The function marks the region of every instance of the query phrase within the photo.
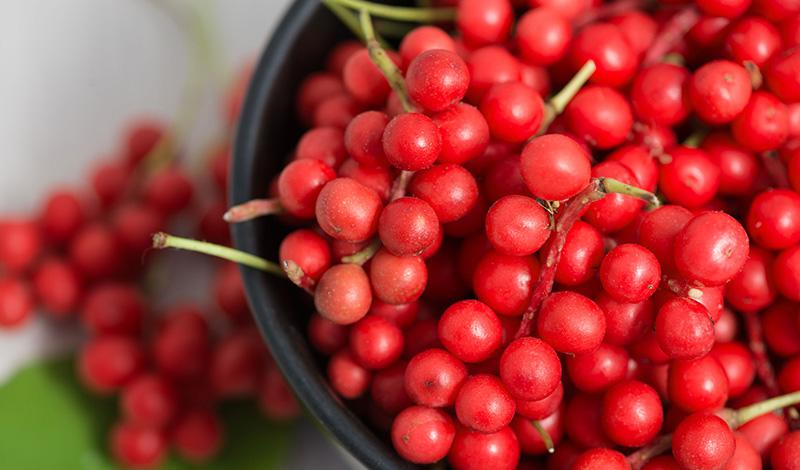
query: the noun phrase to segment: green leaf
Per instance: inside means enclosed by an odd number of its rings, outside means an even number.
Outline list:
[[[0,468],[19,470],[111,470],[117,468],[107,451],[107,432],[117,416],[115,400],[95,396],[83,389],[75,377],[73,362],[69,359],[37,363],[24,369],[0,388]],[[165,470],[203,470],[207,469],[266,470],[277,468],[285,457],[292,425],[267,422],[252,403],[231,403],[223,406],[221,412],[226,428],[226,441],[224,449],[214,461],[202,465],[190,464],[171,454],[163,466]]]

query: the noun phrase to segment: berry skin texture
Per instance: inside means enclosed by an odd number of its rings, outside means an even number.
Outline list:
[[[639,303],[650,297],[655,291],[659,284],[661,276],[660,265],[654,254],[639,244],[623,244],[616,247],[609,252],[602,261],[600,268],[600,280],[606,292],[617,301],[631,303]]]
[[[776,189],[761,193],[754,199],[748,212],[746,222],[748,233],[756,243],[767,249],[784,249],[800,242],[800,195],[790,190]]]
[[[430,50],[422,53],[412,60],[408,67],[405,77],[409,96],[413,101],[421,106],[428,112],[436,112],[441,111],[458,102],[465,96],[469,85],[469,72],[465,63],[456,53],[445,50]]]
[[[532,65],[543,66],[553,64],[562,58],[567,52],[572,36],[572,28],[568,20],[554,10],[546,8],[537,8],[530,10],[521,17],[517,23],[516,30],[516,43],[520,53],[526,62]]]
[[[353,242],[367,240],[377,232],[379,217],[382,205],[381,199],[373,190],[350,178],[337,178],[324,186],[320,192],[316,202],[316,217],[320,226],[327,234],[336,239]]]
[[[631,468],[624,455],[617,451],[605,448],[595,448],[584,452],[576,459],[570,468],[572,470],[630,470]]]
[[[718,125],[730,122],[745,108],[750,98],[752,90],[748,73],[743,67],[730,61],[716,60],[707,63],[695,71],[690,82],[689,93],[693,108],[700,118],[711,125]]]
[[[110,441],[111,452],[117,462],[126,467],[133,468],[155,468],[159,466],[167,453],[167,443],[162,431],[158,429],[127,423],[115,425],[111,432]]]
[[[384,247],[392,253],[398,256],[417,255],[421,253],[435,242],[440,229],[438,219],[435,212],[431,206],[421,199],[412,197],[402,197],[388,204],[381,213],[378,223],[378,233]]]
[[[504,254],[516,256],[523,256],[532,254],[539,250],[550,236],[550,222],[547,212],[536,200],[525,196],[510,195],[497,200],[490,208],[486,215],[486,236],[496,250]]]
[[[618,232],[624,229],[638,217],[644,204],[642,200],[618,193],[606,194],[601,200],[593,201],[584,213],[583,218],[602,233],[611,233]],[[638,182],[633,172],[624,165],[613,161],[604,161],[592,167],[592,176],[597,178],[602,177],[611,178],[632,186],[638,186]]]
[[[676,266],[681,275],[690,280],[699,282],[707,286],[722,285],[740,271],[749,255],[749,246],[747,234],[742,226],[730,216],[722,212],[704,212],[691,219],[676,237],[674,243],[674,256]],[[703,260],[702,264],[696,261]]]
[[[479,196],[477,183],[472,175],[462,166],[451,163],[445,163],[420,171],[416,172],[409,184],[408,190],[410,194],[427,202],[434,210],[441,223],[454,222],[466,216],[478,203]]]
[[[516,404],[517,410],[517,414],[528,419],[542,420],[556,413],[561,405],[564,395],[564,387],[560,382],[557,388],[551,394],[540,400],[517,400]]]
[[[800,432],[796,431],[786,435],[777,442],[770,452],[770,461],[773,468],[780,469],[795,470],[800,460]]]
[[[486,119],[492,136],[496,139],[511,143],[521,143],[535,135],[540,128],[544,114],[544,104],[540,95],[532,88],[519,82],[497,83],[487,91],[480,103],[480,110]]]
[[[344,140],[344,131],[336,127],[325,126],[313,128],[305,132],[298,142],[295,151],[295,158],[298,160],[311,159],[321,161],[330,167],[335,169],[340,167],[347,157],[347,151]]]
[[[627,351],[622,347],[606,343],[602,343],[596,350],[586,353],[567,357],[566,364],[569,375],[575,387],[584,392],[591,393],[603,391],[624,379],[628,372],[629,357]]]
[[[619,92],[607,86],[592,85],[581,89],[566,107],[564,115],[569,129],[576,135],[597,149],[609,149],[621,144],[625,141],[633,126],[633,114],[628,100]]]
[[[624,346],[629,345],[643,336],[647,330],[653,326],[653,303],[651,299],[638,303],[621,303],[602,292],[596,299],[598,306],[603,310],[606,317],[606,334],[603,340],[613,345]]]
[[[34,299],[30,287],[23,280],[11,277],[5,277],[0,279],[0,327],[7,329],[21,326],[26,323],[30,316],[34,307]]]
[[[333,355],[328,363],[327,370],[328,379],[332,387],[336,392],[340,396],[347,399],[355,399],[361,396],[368,390],[371,379],[371,375],[369,371],[356,362],[351,353],[345,349]]]
[[[704,139],[701,147],[714,164],[719,167],[720,173],[719,194],[729,196],[744,196],[752,194],[758,181],[761,165],[758,159],[753,153],[739,145],[726,133],[717,132],[711,134]]]
[[[505,427],[494,433],[484,433],[470,430],[464,427],[460,427],[457,432],[448,456],[449,463],[456,470],[479,470],[487,468],[499,470],[512,470],[516,468],[520,458],[520,444],[513,430],[509,427]]]
[[[767,251],[757,247],[750,246],[750,255],[742,269],[725,287],[725,299],[731,307],[743,313],[753,314],[767,307],[774,302],[778,294],[773,279],[772,269],[773,265],[773,256]]]
[[[725,343],[716,343],[710,353],[720,364],[724,370],[729,383],[729,397],[734,398],[741,395],[747,391],[753,382],[756,373],[755,366],[752,355],[747,347],[740,343],[732,341]]]
[[[443,313],[439,321],[438,330],[439,339],[444,346],[460,360],[469,363],[481,362],[489,358],[501,345],[503,336],[502,326],[496,314],[484,303],[474,300],[463,300],[452,305]]]
[[[439,129],[442,144],[438,162],[462,164],[481,156],[488,146],[490,139],[490,132],[488,124],[483,116],[477,108],[465,103],[458,103],[432,116],[433,120]]]
[[[403,411],[393,420],[391,431],[391,437],[395,450],[405,459],[418,464],[428,464],[436,462],[446,456],[450,448],[456,433],[455,427],[450,417],[445,413],[436,409],[420,406],[412,406]]]
[[[691,209],[699,208],[710,202],[716,195],[719,189],[720,181],[720,170],[702,150],[680,146],[676,146],[668,150],[669,161],[661,167],[659,182],[659,187],[670,202]]]
[[[668,377],[668,384],[669,398],[672,403],[681,409],[688,412],[707,411],[714,411],[722,407],[727,400],[729,387],[727,377],[723,368],[715,358],[707,355],[698,359],[686,360],[675,360],[670,363]]]
[[[484,254],[480,259],[473,273],[472,286],[478,299],[485,303],[498,314],[506,316],[521,316],[529,305],[533,285],[539,277],[540,266],[537,260],[532,256],[521,257],[505,255],[492,250]]]
[[[331,267],[323,274],[315,289],[314,300],[315,306],[320,315],[338,324],[345,325],[355,323],[366,315],[372,301],[372,295],[368,276],[361,267],[353,264],[342,264]]]
[[[548,134],[536,138],[527,144],[522,151],[521,160],[521,168],[522,176],[528,188],[535,197],[547,200],[563,200],[574,196],[590,183],[591,169],[590,157],[584,148],[572,138],[558,134]]]
[[[163,428],[172,421],[178,409],[178,398],[174,387],[166,380],[156,375],[144,375],[136,379],[123,389],[120,402],[124,414],[128,421],[145,426],[151,426],[157,428]]]
[[[383,302],[396,305],[409,303],[419,299],[426,287],[428,279],[428,272],[424,260],[417,256],[396,257],[384,249],[380,249],[371,260],[370,269],[370,280],[375,297]]]
[[[684,419],[678,426],[673,434],[672,452],[682,469],[694,470],[722,469],[733,456],[736,445],[733,433],[726,422],[714,415],[706,413],[695,413]]]
[[[664,352],[672,358],[681,359],[691,359],[703,356],[709,352],[713,346],[715,338],[713,323],[705,307],[699,303],[684,297],[673,297],[665,302],[658,311],[655,324],[656,335],[659,345]]]
[[[353,159],[360,164],[371,166],[388,166],[382,145],[382,137],[384,130],[390,119],[385,113],[377,111],[366,111],[353,118],[347,126],[344,135],[344,144],[347,154]]]
[[[473,375],[463,382],[455,401],[455,409],[457,417],[462,424],[476,431],[487,433],[497,432],[508,425],[514,417],[516,405],[514,400],[497,377],[493,375],[481,375]]]
[[[369,369],[383,369],[394,363],[402,354],[404,343],[404,337],[402,331],[389,320],[376,316],[366,316],[352,326],[349,340],[350,350],[356,362]]]
[[[465,42],[473,47],[501,43],[509,36],[514,18],[513,9],[509,0],[465,0],[459,2],[456,18],[456,27],[463,37]]]
[[[391,165],[401,170],[412,171],[422,170],[433,165],[441,153],[441,138],[439,130],[433,120],[425,115],[417,113],[405,113],[394,117],[387,125],[383,133],[382,144],[387,160]]]
[[[299,229],[287,235],[281,242],[279,249],[279,259],[282,263],[287,261],[291,261],[297,264],[302,270],[304,274],[314,280],[318,280],[323,273],[330,267],[331,261],[331,254],[329,245],[326,239],[313,230],[305,229]]]
[[[455,403],[456,395],[462,383],[467,377],[467,368],[459,359],[443,349],[434,348],[423,351],[413,357],[409,362],[405,370],[404,383],[405,389],[408,395],[415,404],[433,407],[441,407],[450,406]]]
[[[572,227],[567,234],[565,243],[557,267],[555,278],[559,284],[574,286],[583,284],[590,280],[597,271],[604,256],[604,247],[602,235],[597,229],[579,219]]]
[[[352,97],[361,103],[372,106],[381,104],[385,102],[391,90],[390,86],[386,79],[378,68],[372,61],[366,48],[361,48],[346,61],[342,75],[343,82],[345,87]],[[390,56],[396,63],[400,61],[396,54],[394,57]]]
[[[796,48],[791,48],[772,60],[767,67],[765,75],[767,83],[771,91],[780,97],[784,102],[789,103],[800,101],[800,78],[798,78],[797,70],[800,63],[800,51]]]
[[[445,31],[435,26],[423,25],[415,28],[403,37],[399,47],[399,52],[405,69],[412,60],[424,52],[430,50],[444,50],[452,52],[457,52],[455,43],[452,37]]]
[[[540,400],[551,394],[560,385],[561,371],[561,365],[556,353],[550,345],[537,338],[527,337],[515,340],[507,346],[500,359],[499,372],[501,378],[508,391],[518,399],[527,400]]]
[[[773,94],[761,91],[756,91],[752,95],[746,107],[734,120],[731,126],[732,134],[736,141],[746,148],[756,152],[762,152],[778,148],[787,138],[789,134],[789,122],[788,107]]]
[[[603,406],[601,418],[603,429],[608,437],[612,439],[616,444],[628,447],[640,447],[646,445],[659,433],[663,420],[662,404],[657,392],[647,384],[633,380],[613,385],[605,394],[603,398]]]
[[[314,217],[317,198],[324,186],[336,178],[336,173],[331,167],[321,161],[313,159],[291,161],[282,171],[278,179],[278,195],[281,206],[291,216],[303,219],[309,219]]]
[[[580,294],[569,291],[564,291],[551,294],[542,304],[538,316],[538,332],[541,338],[559,352],[575,354],[589,352],[599,346],[604,336],[606,328],[605,316],[601,310],[594,301]]]
[[[631,102],[636,114],[641,120],[659,125],[672,126],[684,120],[689,114],[691,107],[688,95],[688,83],[690,79],[690,73],[683,67],[674,64],[663,63],[650,66],[640,71],[633,83],[631,93]]]
[[[794,301],[800,301],[800,245],[796,245],[781,252],[775,260],[773,264],[773,277],[777,288],[783,296]]]
[[[620,87],[628,82],[634,75],[638,62],[635,54],[630,45],[626,40],[620,28],[613,24],[597,22],[584,28],[577,33],[570,47],[571,51],[569,61],[572,70],[577,70],[589,60],[594,60],[597,69],[590,79],[591,83],[612,87]]]

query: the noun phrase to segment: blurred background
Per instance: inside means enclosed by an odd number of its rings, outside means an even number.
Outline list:
[[[48,189],[57,186],[77,186],[84,182],[93,163],[105,158],[119,146],[120,135],[132,119],[151,117],[169,123],[177,119],[188,82],[200,90],[185,142],[185,161],[190,165],[223,130],[219,98],[240,68],[257,57],[290,1],[284,0],[6,0],[0,2],[0,110],[0,213],[9,214],[32,212],[40,205]],[[80,329],[37,315],[21,328],[8,333],[0,330],[0,387],[5,387],[16,378],[19,371],[39,362],[70,355],[81,339]],[[263,441],[263,452],[278,457],[266,461],[252,460],[252,468],[347,468],[342,457],[311,423],[305,420],[297,424],[282,425],[274,436],[288,434],[291,438]],[[170,276],[169,288],[163,291],[166,301],[196,294],[195,283],[203,282],[203,269],[185,269],[186,257],[180,257],[169,269],[193,275]],[[37,401],[39,391],[24,389],[24,393],[4,394],[0,388],[0,411],[22,407],[47,408],[48,395]],[[48,452],[48,442],[19,442],[18,430],[2,425],[0,420],[0,440],[12,445]],[[200,72],[188,77],[192,54],[196,52],[197,24],[209,41],[204,47],[206,61]],[[108,468],[97,459],[86,457],[76,468]],[[233,442],[249,431],[245,428],[230,432],[227,438]],[[25,403],[9,403],[20,394]],[[9,468],[3,462],[4,454],[0,451],[0,467]],[[230,466],[215,464],[208,468],[226,468]],[[170,468],[185,468],[171,461]],[[63,433],[73,432],[66,424]]]

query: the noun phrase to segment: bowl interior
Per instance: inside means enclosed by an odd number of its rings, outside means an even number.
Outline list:
[[[295,117],[294,100],[297,88],[305,76],[324,67],[325,56],[334,44],[352,36],[318,0],[298,0],[291,7],[277,29],[257,65],[246,98],[236,138],[231,179],[230,202],[236,204],[257,197],[265,197],[270,182],[284,164],[303,129]],[[287,282],[243,266],[242,272],[249,301],[258,326],[278,364],[298,396],[310,412],[348,451],[370,469],[411,468],[409,464],[398,457],[383,436],[379,436],[341,402],[327,384],[320,359],[310,349],[305,337],[305,324],[314,307],[310,297]],[[234,243],[238,248],[271,259],[276,259],[279,241],[286,231],[273,216],[233,226]]]

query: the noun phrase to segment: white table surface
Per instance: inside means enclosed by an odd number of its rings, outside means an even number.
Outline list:
[[[215,23],[220,62],[230,73],[247,60],[256,56],[290,0],[1,0],[0,5],[0,194],[0,214],[30,211],[37,207],[46,191],[56,185],[79,185],[93,162],[112,152],[125,125],[132,117],[152,115],[168,121],[175,116],[185,76],[187,44],[185,35],[158,3],[168,3],[181,10],[207,2]],[[11,334],[0,331],[0,381],[4,380],[19,367],[36,358],[62,353],[75,345],[78,332],[37,319]],[[309,423],[299,426],[287,469],[347,468],[338,454]],[[211,95],[192,136],[190,148],[199,148],[219,126],[218,105]]]

